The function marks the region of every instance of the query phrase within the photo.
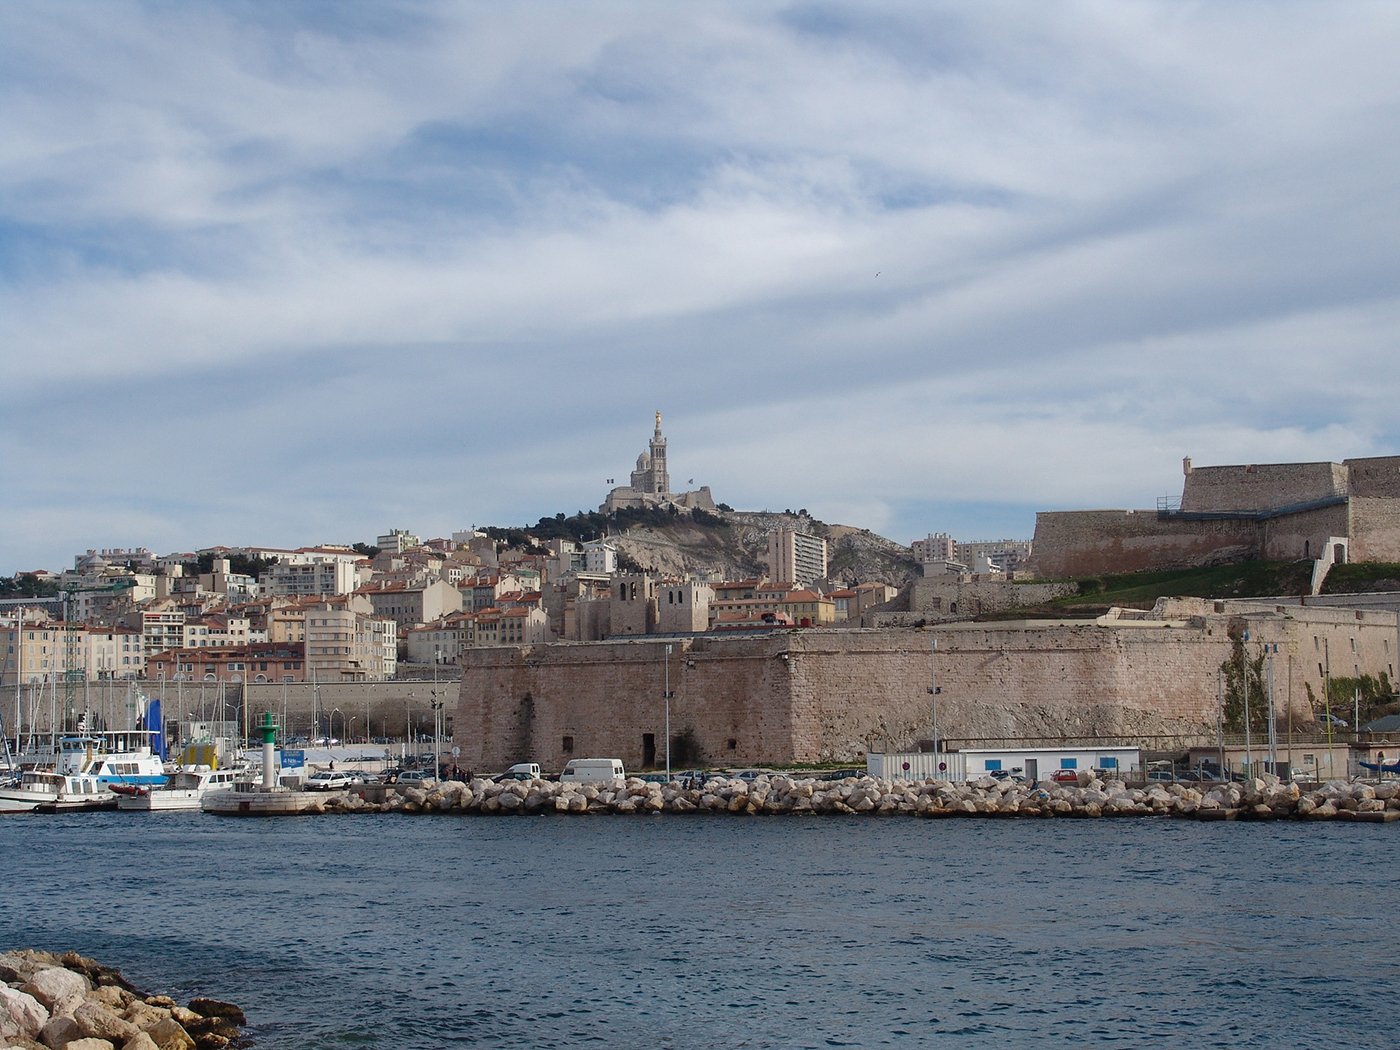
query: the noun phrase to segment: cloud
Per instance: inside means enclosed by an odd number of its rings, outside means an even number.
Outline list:
[[[640,8],[609,4],[166,5],[0,6],[0,408],[9,560],[62,564],[86,546],[369,540],[390,523],[430,531],[597,506],[607,477],[625,475],[662,408],[682,472],[735,506],[789,506],[908,538],[984,521],[1028,536],[1036,508],[1149,505],[1179,485],[1180,462],[1322,460],[1395,452],[1396,194],[1399,14],[1388,5],[964,4],[726,4]]]

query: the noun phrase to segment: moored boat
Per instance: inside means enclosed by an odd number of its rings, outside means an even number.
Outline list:
[[[248,776],[246,771],[231,767],[219,769],[206,768],[180,771],[171,774],[165,784],[148,787],[138,786],[131,791],[118,796],[117,809],[125,811],[200,810],[203,796],[212,791],[232,789],[238,780]]]
[[[106,785],[90,774],[35,770],[25,772],[16,786],[0,787],[0,813],[52,812],[116,808],[117,798]]]

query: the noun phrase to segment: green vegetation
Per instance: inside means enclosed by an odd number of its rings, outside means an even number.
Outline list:
[[[1077,580],[1078,594],[1050,603],[1055,607],[1096,606],[1149,607],[1160,597],[1240,598],[1306,594],[1310,584],[1312,562],[1249,562],[1200,568],[1106,575]]]
[[[30,573],[21,573],[11,577],[0,577],[0,597],[10,598],[15,597],[53,597],[59,593],[57,583],[50,580],[42,580]]]
[[[686,515],[671,506],[665,507],[624,508],[610,514],[594,511],[579,511],[570,517],[561,512],[551,517],[542,517],[536,525],[516,528],[488,527],[482,530],[490,537],[514,547],[528,547],[539,541],[560,538],[584,542],[623,532],[634,527],[670,528],[680,524],[688,524],[701,529],[726,530],[730,527],[724,517],[698,508]]]
[[[231,573],[245,575],[256,578],[276,564],[276,559],[252,557],[241,554],[222,555],[228,559]],[[196,563],[197,572],[207,575],[213,571],[213,563],[216,557],[215,552],[207,552],[198,556]]]
[[[1351,563],[1335,565],[1329,570],[1322,589],[1326,594],[1342,594],[1400,590],[1400,563]]]

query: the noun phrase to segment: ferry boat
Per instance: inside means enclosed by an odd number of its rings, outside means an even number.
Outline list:
[[[114,809],[118,798],[106,785],[90,774],[80,773],[61,773],[53,771],[31,770],[23,773],[17,785],[0,787],[0,814],[32,812],[53,812],[95,809]]]
[[[205,768],[177,771],[171,774],[166,784],[149,787],[138,786],[129,793],[119,794],[117,808],[124,811],[200,810],[203,797],[209,792],[232,789],[240,779],[247,779],[251,776],[247,769],[231,768]]]

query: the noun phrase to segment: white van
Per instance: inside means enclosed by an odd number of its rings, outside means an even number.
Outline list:
[[[560,783],[573,783],[602,782],[625,779],[626,774],[621,760],[614,758],[608,759],[585,758],[569,760],[560,776]]]

